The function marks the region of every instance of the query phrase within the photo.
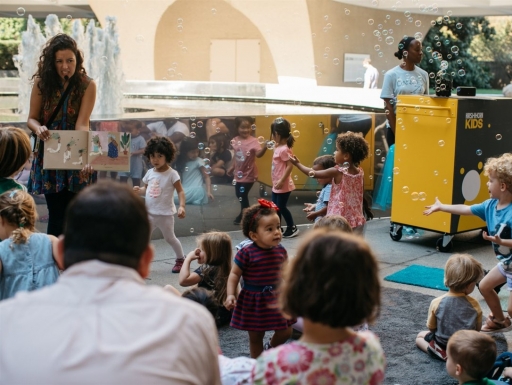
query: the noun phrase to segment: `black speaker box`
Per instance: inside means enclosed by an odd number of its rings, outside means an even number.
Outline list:
[[[474,87],[466,87],[460,86],[456,88],[456,92],[458,96],[475,96],[476,94],[476,88]]]

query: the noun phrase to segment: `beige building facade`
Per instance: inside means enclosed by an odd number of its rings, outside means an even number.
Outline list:
[[[432,21],[444,15],[385,10],[370,6],[364,7],[331,0],[89,0],[89,5],[101,23],[108,16],[116,16],[124,71],[127,80],[150,80],[223,81],[253,83],[287,83],[326,86],[349,86],[362,87],[361,78],[355,74],[364,73],[361,56],[369,56],[374,66],[382,72],[400,63],[393,55],[403,35],[426,34]]]

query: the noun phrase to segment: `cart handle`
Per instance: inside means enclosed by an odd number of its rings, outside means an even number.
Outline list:
[[[427,106],[429,107],[424,106],[420,106],[411,104],[401,104],[401,103],[397,106],[400,107],[406,107],[415,108],[419,107],[421,109],[440,110],[446,110],[451,111],[451,108],[449,107],[437,106]]]

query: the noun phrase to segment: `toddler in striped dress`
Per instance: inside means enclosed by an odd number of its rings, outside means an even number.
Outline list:
[[[231,321],[231,326],[240,330],[245,330],[249,332],[250,354],[252,358],[258,357],[263,350],[263,341],[266,331],[275,330],[274,334],[266,348],[275,347],[287,341],[292,331],[291,326],[295,321],[284,319],[277,305],[277,296],[276,292],[282,279],[281,274],[283,265],[287,260],[287,252],[280,243],[282,238],[281,227],[276,204],[260,198],[257,204],[244,210],[242,221],[242,227],[244,235],[251,239],[253,243],[239,250],[236,255],[228,280],[227,289],[227,297],[224,304],[227,310],[234,309]],[[243,277],[243,285],[237,299],[235,295],[240,278]]]

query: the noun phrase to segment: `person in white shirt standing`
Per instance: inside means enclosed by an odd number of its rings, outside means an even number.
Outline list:
[[[129,187],[109,181],[102,181],[79,193],[69,206],[66,214],[64,232],[58,242],[58,252],[64,259],[65,270],[55,284],[33,292],[20,292],[13,298],[0,302],[0,383],[5,384],[187,384],[221,384],[217,359],[218,349],[218,337],[213,317],[202,306],[167,292],[161,287],[144,285],[155,252],[150,242],[150,223],[144,203]]]
[[[364,84],[363,88],[366,89],[376,89],[378,84],[379,74],[378,70],[371,64],[371,59],[369,58],[365,58],[363,62],[363,67],[366,68],[366,69],[364,77]]]

